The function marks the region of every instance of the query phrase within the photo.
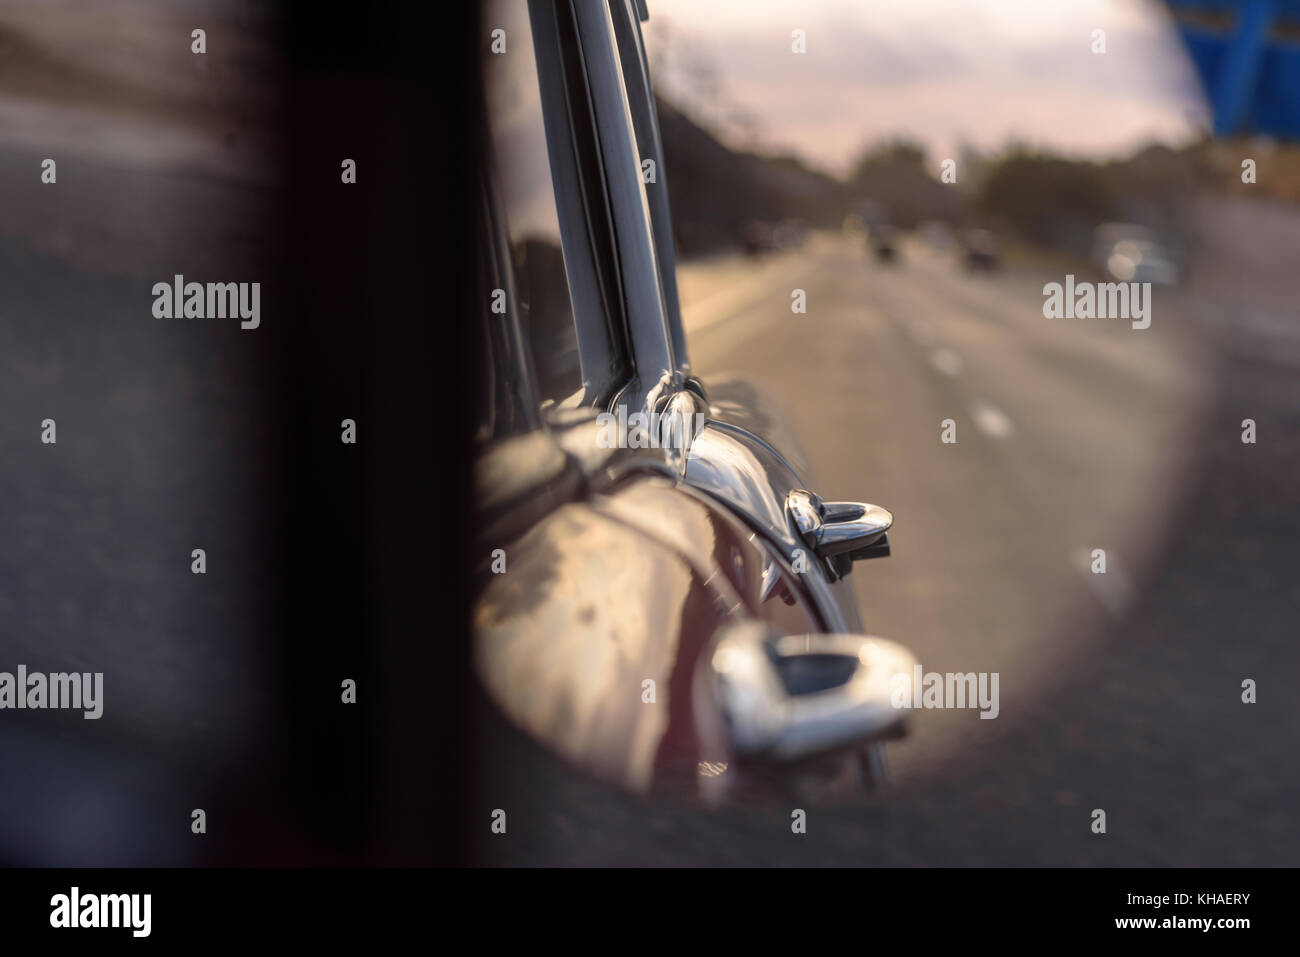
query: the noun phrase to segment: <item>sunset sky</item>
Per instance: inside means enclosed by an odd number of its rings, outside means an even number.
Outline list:
[[[648,0],[651,21],[643,25],[659,90],[734,144],[796,154],[818,168],[842,175],[866,145],[901,134],[922,142],[935,163],[967,144],[993,151],[1014,140],[1074,155],[1101,156],[1127,153],[1151,141],[1182,142],[1209,126],[1207,107],[1163,5],[1150,0],[666,0]],[[796,27],[807,31],[807,54],[791,53],[791,33]],[[1106,53],[1091,52],[1093,30],[1106,31]]]

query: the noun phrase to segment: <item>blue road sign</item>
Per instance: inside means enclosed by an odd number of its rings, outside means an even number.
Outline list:
[[[1300,139],[1300,39],[1300,0],[1164,0],[1174,11],[1182,38],[1199,75],[1213,110],[1215,135],[1222,136],[1246,133],[1261,133],[1287,139]],[[1182,13],[1203,14],[1207,17],[1178,16]]]

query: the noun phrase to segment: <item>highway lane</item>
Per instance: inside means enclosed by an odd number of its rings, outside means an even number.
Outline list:
[[[1167,316],[1159,293],[1152,329],[1134,330],[1123,322],[1044,320],[1042,286],[1051,274],[967,275],[946,257],[909,243],[900,265],[881,264],[839,237],[818,236],[807,252],[748,264],[748,278],[738,278],[736,261],[684,268],[683,291],[692,361],[703,379],[735,373],[762,383],[784,409],[814,468],[814,481],[825,498],[876,501],[894,511],[897,523],[891,560],[863,566],[855,577],[864,620],[873,631],[908,642],[933,671],[999,671],[1010,704],[1048,688],[1083,636],[1104,634],[1106,622],[1125,612],[1135,596],[1133,576],[1159,541],[1208,399],[1197,346]],[[971,713],[941,712],[922,716],[912,741],[896,749],[901,767],[996,733]],[[694,302],[710,303],[710,274],[747,286],[756,299],[725,318],[695,315]],[[809,314],[794,315],[789,306],[793,287],[808,292]],[[1089,571],[1095,548],[1106,551],[1106,576]],[[941,442],[942,421],[955,422],[956,443]]]

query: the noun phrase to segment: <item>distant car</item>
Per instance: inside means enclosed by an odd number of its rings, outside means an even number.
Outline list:
[[[1094,233],[1091,258],[1096,266],[1108,277],[1123,282],[1150,282],[1157,285],[1171,285],[1177,282],[1178,269],[1173,257],[1152,231],[1136,224],[1110,223],[1098,227]]]
[[[921,239],[933,249],[940,252],[945,252],[951,249],[954,243],[954,239],[952,230],[947,223],[936,220],[928,220],[920,224],[917,231]]]
[[[771,224],[758,220],[749,220],[742,225],[740,232],[740,241],[742,250],[749,256],[758,256],[765,253],[777,251],[780,247],[778,241],[776,231]]]
[[[780,222],[773,230],[773,239],[777,249],[788,250],[797,250],[802,248],[806,239],[806,228],[801,221],[794,219],[788,219]]]
[[[883,262],[891,262],[897,259],[899,254],[899,233],[895,226],[887,223],[879,223],[869,226],[867,241],[869,248],[874,251],[876,258]]]
[[[987,229],[970,229],[962,235],[962,257],[965,267],[973,271],[991,271],[998,268],[1001,263],[1000,245],[995,235]]]

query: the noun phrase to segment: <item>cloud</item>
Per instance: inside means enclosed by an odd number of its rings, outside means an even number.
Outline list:
[[[1117,0],[1000,0],[980,3],[943,0],[781,3],[761,2],[699,4],[682,0],[654,0],[648,41],[653,53],[667,53],[657,84],[687,108],[726,125],[728,115],[752,116],[766,146],[792,150],[817,165],[842,173],[866,141],[904,133],[948,154],[961,141],[993,148],[1013,138],[1077,153],[1098,155],[1124,151],[1151,140],[1177,141],[1196,132],[1205,112],[1195,80],[1165,15],[1155,5]],[[805,29],[809,51],[801,56],[790,51],[790,31]],[[1106,30],[1107,53],[1091,53],[1092,30]],[[697,83],[705,72],[716,82]]]

